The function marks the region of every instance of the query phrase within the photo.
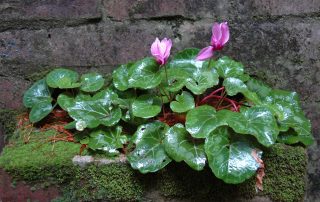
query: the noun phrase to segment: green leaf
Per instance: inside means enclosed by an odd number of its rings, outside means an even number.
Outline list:
[[[72,103],[70,103],[69,97],[60,97],[60,103],[64,102],[68,103],[66,107],[69,114],[74,120],[78,121],[82,121],[86,122],[88,128],[92,128],[96,127],[101,124],[107,126],[112,126],[119,122],[121,118],[121,109],[111,104],[117,99],[117,95],[113,92],[109,90],[105,90],[96,94],[92,97],[87,95],[79,95],[74,99]]]
[[[81,76],[81,87],[80,89],[85,92],[94,92],[99,90],[103,87],[104,83],[104,79],[101,74],[95,73],[88,73]]]
[[[181,90],[185,85],[189,76],[188,72],[185,71],[185,70],[177,68],[170,68],[165,71],[165,68],[162,68],[161,71],[161,78],[162,76],[161,86],[166,90],[172,92],[177,92]]]
[[[261,81],[251,78],[250,77],[250,81],[249,79],[246,84],[247,84],[248,89],[253,92],[257,93],[257,95],[261,98],[263,98],[267,96],[272,90],[272,89]]]
[[[169,85],[173,83],[172,81],[177,82],[175,86],[174,90],[179,90],[185,85],[193,93],[198,95],[204,93],[207,89],[212,87],[218,84],[219,80],[218,76],[219,76],[215,69],[213,69],[211,65],[210,67],[208,61],[199,61],[195,60],[196,57],[200,49],[187,49],[182,51],[175,55],[175,57],[171,60],[167,66],[168,68],[167,73],[171,75],[172,71],[177,71],[177,75],[179,75],[179,77],[173,79],[168,77]],[[183,74],[179,72],[184,72]],[[173,92],[170,88],[169,90]]]
[[[165,150],[170,157],[174,160],[178,162],[185,161],[189,166],[195,170],[199,171],[203,169],[206,163],[206,156],[204,150],[204,144],[202,143],[196,143],[196,141],[192,141],[192,140],[189,133],[187,132],[182,124],[176,124],[176,125],[170,128],[167,133],[166,133],[164,142]]]
[[[102,129],[96,130],[90,133],[89,142],[87,143],[89,148],[93,149],[94,150],[102,150],[112,154],[120,152],[116,150],[123,147],[123,146],[127,141],[127,137],[124,135],[122,135],[122,128],[119,126],[115,128]]]
[[[130,64],[120,66],[118,69],[113,72],[113,79],[114,85],[117,89],[122,91],[131,88],[152,89],[159,85],[161,82],[161,76],[159,72],[158,73],[159,66],[157,62],[152,58],[145,58],[143,59],[138,61],[134,63],[128,63]]]
[[[206,139],[205,144],[205,151],[207,155],[208,159],[209,166],[217,178],[221,179],[227,183],[236,184],[240,183],[253,176],[256,172],[259,166],[252,154],[256,149],[247,141],[243,140],[236,140],[234,141],[230,140],[230,132],[227,127],[220,127],[209,135]]]
[[[137,99],[133,101],[132,106],[132,111],[134,116],[142,118],[150,118],[156,116],[161,110],[161,100],[158,98],[151,95],[141,95],[143,96],[139,96]]]
[[[43,79],[36,82],[24,93],[23,102],[24,106],[28,108],[31,108],[39,103],[45,102],[46,103],[51,103],[52,101],[51,95],[51,91],[47,85],[44,79]]]
[[[45,117],[52,111],[53,107],[51,103],[52,101],[51,95],[51,91],[47,85],[44,79],[42,79],[33,84],[25,93],[23,99],[23,103],[25,107],[31,108],[31,113],[30,111],[29,117],[31,122],[37,122],[41,120]]]
[[[113,79],[113,84],[118,90],[123,91],[127,90],[130,86],[129,85],[129,81],[128,83],[129,77],[128,70],[132,63],[130,63],[126,65],[122,65],[114,70],[112,75]]]
[[[237,78],[229,77],[231,78],[226,78],[223,83],[223,87],[224,85],[228,95],[233,96],[239,93],[243,93],[247,91],[248,91],[247,87],[243,81]]]
[[[223,120],[222,120],[217,117],[216,110],[212,107],[207,105],[203,105],[195,108],[191,110],[187,113],[186,119],[186,123],[185,123],[187,131],[194,137],[197,138],[203,138],[207,137],[212,131],[214,131],[217,127],[228,124]]]
[[[249,78],[248,76],[244,74],[244,69],[242,64],[231,59],[225,56],[219,59],[214,64],[215,68],[216,68],[219,75],[221,77],[225,79],[229,77],[239,78],[240,79],[244,81],[248,79]]]
[[[67,93],[62,93],[58,96],[57,101],[58,105],[64,110],[67,111],[67,108],[73,106],[74,104],[74,100],[73,96]]]
[[[163,143],[164,138],[164,134],[166,133],[168,129],[167,125],[161,122],[154,122],[148,124],[142,125],[139,127],[133,136],[133,143],[137,145],[134,150],[128,156],[128,160],[132,167],[133,168],[138,170],[142,173],[155,172],[161,169],[171,162],[171,160],[165,151]]]
[[[311,124],[309,120],[305,116],[300,106],[300,101],[297,93],[281,90],[269,90],[267,96],[262,100],[267,103],[276,110],[279,124],[280,131],[286,131],[290,128],[294,129],[297,133],[301,142],[306,145],[311,145],[314,141],[313,137],[311,133]]]
[[[60,89],[69,88],[75,88],[80,87],[81,83],[77,83],[79,76],[77,72],[67,69],[59,68],[50,72],[46,77],[46,81],[49,87],[56,88],[62,88]]]
[[[49,102],[39,102],[38,104],[33,106],[30,112],[29,117],[30,121],[33,123],[37,122],[41,120],[45,117],[51,112],[53,108],[51,103]]]
[[[197,95],[203,94],[207,89],[212,87],[218,84],[219,82],[219,78],[217,73],[214,69],[210,70],[208,70],[198,69],[194,71],[191,77],[187,79],[186,86],[191,92]]]
[[[247,134],[255,136],[260,143],[266,147],[270,146],[276,142],[277,136],[279,133],[276,120],[272,112],[267,107],[259,106],[255,106],[250,108],[241,108],[241,112],[239,113],[226,110],[222,110],[218,112],[219,117],[225,117],[225,120],[232,129],[236,132],[242,134]]]
[[[194,98],[193,97],[190,93],[186,91],[182,91],[181,95],[176,95],[176,101],[172,101],[170,104],[170,107],[173,112],[181,113],[186,112],[194,108],[195,106]]]

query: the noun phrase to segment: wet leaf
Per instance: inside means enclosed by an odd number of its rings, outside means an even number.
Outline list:
[[[206,163],[206,156],[204,150],[204,144],[202,143],[196,143],[196,141],[192,141],[192,139],[189,133],[187,132],[182,124],[176,124],[176,125],[170,128],[166,134],[164,143],[165,149],[168,155],[174,160],[178,162],[184,161],[193,169],[198,171],[203,170],[204,167]]]
[[[80,89],[85,92],[94,92],[99,90],[103,87],[104,83],[104,79],[101,74],[95,73],[88,73],[81,76],[81,85]]]
[[[155,172],[161,169],[171,162],[171,160],[165,151],[163,143],[164,138],[164,134],[169,130],[167,125],[161,122],[153,122],[148,124],[142,125],[138,128],[134,135],[132,140],[135,145],[136,143],[136,148],[128,156],[128,160],[132,167],[133,168],[138,170],[142,173]]]
[[[236,184],[240,183],[253,176],[256,172],[260,165],[256,161],[252,155],[252,151],[255,150],[254,146],[250,144],[250,142],[243,140],[234,140],[234,141],[230,139],[231,133],[227,127],[220,127],[209,135],[206,139],[205,144],[205,151],[207,155],[208,159],[209,166],[215,175],[217,177],[227,183]]]
[[[173,112],[181,113],[186,112],[194,108],[195,106],[194,98],[193,97],[190,93],[186,91],[182,91],[181,95],[176,95],[176,101],[172,101],[170,104],[170,107]]]
[[[79,77],[78,73],[72,70],[61,68],[57,68],[59,69],[55,69],[49,73],[46,77],[46,81],[49,87],[56,88],[66,89],[71,88],[75,88],[80,87],[81,83],[79,83],[77,82]]]

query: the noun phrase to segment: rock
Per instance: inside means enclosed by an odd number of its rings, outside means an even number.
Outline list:
[[[49,1],[50,0],[38,1],[33,0],[31,1],[5,1],[0,3],[0,30],[14,29],[21,28],[34,28],[39,29],[48,26],[54,26],[75,25],[80,24],[86,22],[90,22],[90,20],[100,19],[102,17],[99,11],[99,0],[88,0],[84,1],[78,0],[71,0]]]

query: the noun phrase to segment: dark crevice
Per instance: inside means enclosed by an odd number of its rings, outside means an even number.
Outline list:
[[[65,27],[74,27],[84,25],[97,24],[101,22],[102,18],[100,17],[98,18],[86,19],[66,20],[49,19],[31,20],[33,19],[27,20],[17,20],[3,21],[0,26],[0,32],[10,31],[15,30],[34,30],[49,29]]]
[[[316,19],[320,18],[320,12],[314,12],[310,13],[295,14],[279,15],[274,16],[268,15],[257,15],[251,17],[257,22],[276,22],[283,19],[293,18],[300,19]]]

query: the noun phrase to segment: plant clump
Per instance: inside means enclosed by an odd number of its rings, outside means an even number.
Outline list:
[[[194,170],[201,171],[208,165],[215,176],[227,183],[238,184],[252,177],[258,171],[257,185],[260,190],[264,173],[264,163],[261,159],[262,152],[276,143],[311,145],[313,141],[310,122],[303,113],[297,93],[272,88],[246,74],[242,64],[226,56],[214,59],[214,52],[222,49],[229,39],[229,29],[227,23],[214,23],[210,46],[201,50],[194,48],[186,49],[170,57],[172,43],[171,39],[156,40],[151,47],[152,57],[147,57],[137,61],[121,65],[113,71],[111,85],[105,85],[105,78],[97,73],[88,73],[81,76],[76,72],[65,68],[58,68],[48,73],[46,77],[34,83],[25,93],[23,101],[25,106],[30,108],[29,119],[35,126],[42,127],[48,121],[48,117],[54,118],[59,127],[46,126],[59,130],[60,135],[50,139],[50,141],[66,141],[82,144],[81,151],[87,149],[89,153],[102,154],[110,157],[125,154],[132,168],[144,173],[155,172],[165,167],[172,161],[184,162]]]

